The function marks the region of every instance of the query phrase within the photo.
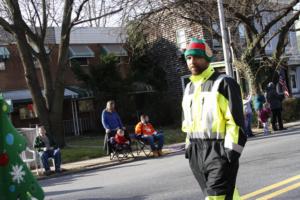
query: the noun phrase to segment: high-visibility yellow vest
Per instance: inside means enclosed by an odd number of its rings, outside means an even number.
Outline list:
[[[224,140],[224,146],[239,153],[241,153],[246,142],[246,136],[244,132],[244,119],[243,110],[240,87],[235,80],[227,76],[216,73],[210,65],[206,70],[199,75],[190,77],[191,82],[187,84],[182,102],[183,114],[182,131],[187,133],[187,145],[191,139],[197,139]]]

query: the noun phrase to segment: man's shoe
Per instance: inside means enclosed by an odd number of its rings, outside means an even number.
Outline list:
[[[278,130],[287,130],[287,128],[281,128]]]
[[[44,172],[44,175],[47,176],[51,175],[52,172],[50,171],[52,170],[48,170]]]
[[[163,156],[163,153],[161,148],[158,152],[159,157],[160,156]]]
[[[156,157],[154,158],[159,157],[158,151],[154,150],[153,153],[153,157]]]

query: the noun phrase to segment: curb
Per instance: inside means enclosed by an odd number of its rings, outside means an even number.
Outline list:
[[[137,161],[145,160],[150,159],[157,159],[155,158],[143,156],[138,156],[140,157],[131,158],[124,160],[120,161],[116,160],[99,163],[100,164],[88,165],[68,170],[59,174],[55,174],[48,176],[36,176],[36,179],[40,181],[59,177],[66,176],[71,174],[75,174],[83,172],[91,171],[92,170],[99,169],[116,166],[120,165]],[[167,155],[173,154],[181,151],[181,149],[175,150],[169,149],[165,149],[164,155],[162,158]]]

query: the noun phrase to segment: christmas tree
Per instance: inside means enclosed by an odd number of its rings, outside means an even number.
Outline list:
[[[12,125],[8,117],[9,107],[5,100],[0,93],[0,200],[29,200],[33,199],[33,197],[39,200],[44,199],[44,195],[43,191],[37,182],[35,178],[22,160],[19,155],[26,147],[26,141],[24,137],[18,133],[16,129]]]

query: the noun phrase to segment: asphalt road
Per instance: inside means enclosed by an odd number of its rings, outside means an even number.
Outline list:
[[[204,199],[197,183],[194,178],[188,165],[188,161],[184,158],[183,151],[178,153],[156,159],[149,159],[120,165],[112,167],[94,170],[40,181],[46,194],[46,199],[51,200],[146,200],[195,200]],[[246,199],[264,199],[287,200],[300,200],[300,127],[292,127],[287,131],[268,136],[259,136],[249,140],[240,161],[240,167],[237,184],[241,194]]]

